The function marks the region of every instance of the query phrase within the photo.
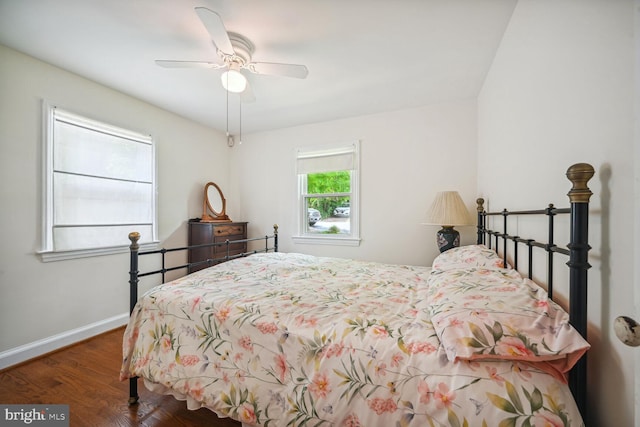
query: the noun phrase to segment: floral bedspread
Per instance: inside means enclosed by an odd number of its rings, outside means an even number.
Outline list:
[[[293,254],[258,254],[217,265],[152,289],[141,298],[133,312],[123,340],[122,379],[139,375],[153,388],[188,400],[190,407],[206,406],[221,416],[229,416],[247,425],[282,426],[580,426],[584,425],[566,384],[528,361],[492,359],[484,360],[451,358],[432,323],[432,317],[443,307],[432,282],[441,270]]]

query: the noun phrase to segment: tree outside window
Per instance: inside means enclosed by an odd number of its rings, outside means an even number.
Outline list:
[[[307,232],[319,234],[350,234],[350,225],[351,175],[351,171],[335,171],[331,172],[307,174],[307,190],[310,195],[306,196],[307,207],[319,211],[321,219],[318,221],[310,220]]]

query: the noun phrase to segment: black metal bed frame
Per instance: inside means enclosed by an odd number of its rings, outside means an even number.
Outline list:
[[[518,244],[526,245],[528,252],[528,277],[533,279],[533,248],[543,249],[547,254],[547,282],[549,298],[553,299],[553,262],[554,254],[558,253],[569,257],[567,264],[569,268],[569,311],[570,323],[586,340],[587,336],[587,271],[591,267],[588,261],[588,253],[591,248],[588,243],[589,198],[592,194],[587,184],[594,174],[594,168],[585,162],[572,165],[565,174],[573,186],[569,192],[570,208],[557,208],[550,204],[547,208],[538,210],[487,212],[484,209],[484,202],[482,198],[477,199],[477,244],[484,244],[490,248],[495,244],[494,250],[499,254],[502,240],[502,256],[506,266],[508,257],[508,241],[513,241],[513,268],[518,270]],[[548,240],[544,243],[507,234],[507,217],[521,215],[546,215],[548,219]],[[578,361],[569,374],[569,385],[581,413],[586,416],[587,363],[585,355]],[[557,246],[554,242],[554,217],[561,214],[570,214],[570,242],[564,247]],[[487,220],[488,216],[503,216],[502,231],[491,230],[487,228]]]
[[[494,242],[497,253],[502,239],[502,256],[506,265],[508,257],[507,241],[512,241],[514,249],[513,267],[518,270],[518,244],[524,244],[528,250],[528,276],[532,278],[533,247],[547,251],[547,277],[549,298],[553,298],[553,256],[557,253],[568,256],[570,294],[569,299],[569,310],[570,322],[583,337],[587,339],[587,271],[591,267],[588,261],[588,253],[591,248],[588,243],[589,200],[592,194],[586,183],[594,176],[594,168],[585,162],[572,165],[565,174],[573,185],[569,192],[570,208],[557,208],[552,205],[540,210],[485,212],[483,199],[477,199],[477,243],[486,245],[491,249]],[[278,251],[278,226],[274,225],[273,235],[249,239],[167,249],[162,249],[140,252],[138,242],[140,235],[136,232],[130,233],[130,312],[132,312],[138,299],[138,283],[140,278],[157,274],[161,274],[164,283],[166,273],[178,269],[184,269],[204,262],[190,263],[166,268],[165,257],[166,253],[210,246],[227,246],[227,255],[222,258],[203,261],[211,264],[260,252]],[[549,227],[548,241],[544,243],[507,234],[507,217],[520,215],[547,215]],[[587,368],[585,355],[574,366],[569,375],[569,385],[581,413],[585,416],[586,404]],[[563,214],[570,214],[570,242],[564,247],[557,246],[554,242],[554,217]],[[138,256],[162,254],[162,269],[142,273],[138,271]],[[265,248],[236,255],[229,255],[229,244],[256,241],[265,241]],[[503,216],[503,231],[497,231],[487,228],[487,218],[493,216]],[[137,378],[130,378],[129,406],[138,403]],[[273,242],[273,246],[269,247],[270,238]]]
[[[130,249],[130,270],[129,274],[130,296],[130,314],[132,313],[138,300],[138,286],[140,278],[160,274],[162,283],[166,282],[166,273],[177,270],[184,269],[189,270],[189,267],[205,264],[208,266],[258,253],[273,252],[278,252],[278,225],[274,223],[273,230],[273,234],[260,237],[252,238],[221,242],[187,246],[167,249],[163,248],[159,249],[140,252],[138,242],[141,235],[137,232],[131,232],[128,237],[131,242]],[[208,247],[225,247],[226,249],[224,257],[189,263],[184,263],[179,265],[168,267],[166,265],[166,254],[176,252]],[[143,273],[139,273],[139,257],[148,255],[161,255],[161,268]],[[265,245],[264,248],[231,255],[229,247],[233,244],[255,242],[263,241]],[[137,403],[139,399],[137,384],[138,377],[129,378],[129,405],[133,405]],[[269,246],[270,239],[273,243]]]

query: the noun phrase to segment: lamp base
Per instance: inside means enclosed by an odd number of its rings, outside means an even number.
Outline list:
[[[436,233],[437,243],[438,247],[441,253],[460,245],[460,235],[458,231],[452,228],[454,226],[444,226]]]

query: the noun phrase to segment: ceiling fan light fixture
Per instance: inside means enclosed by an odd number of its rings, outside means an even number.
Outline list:
[[[244,91],[246,87],[247,83],[246,77],[237,69],[237,67],[230,66],[229,70],[225,71],[221,76],[222,85],[227,91],[235,93],[240,93]]]

